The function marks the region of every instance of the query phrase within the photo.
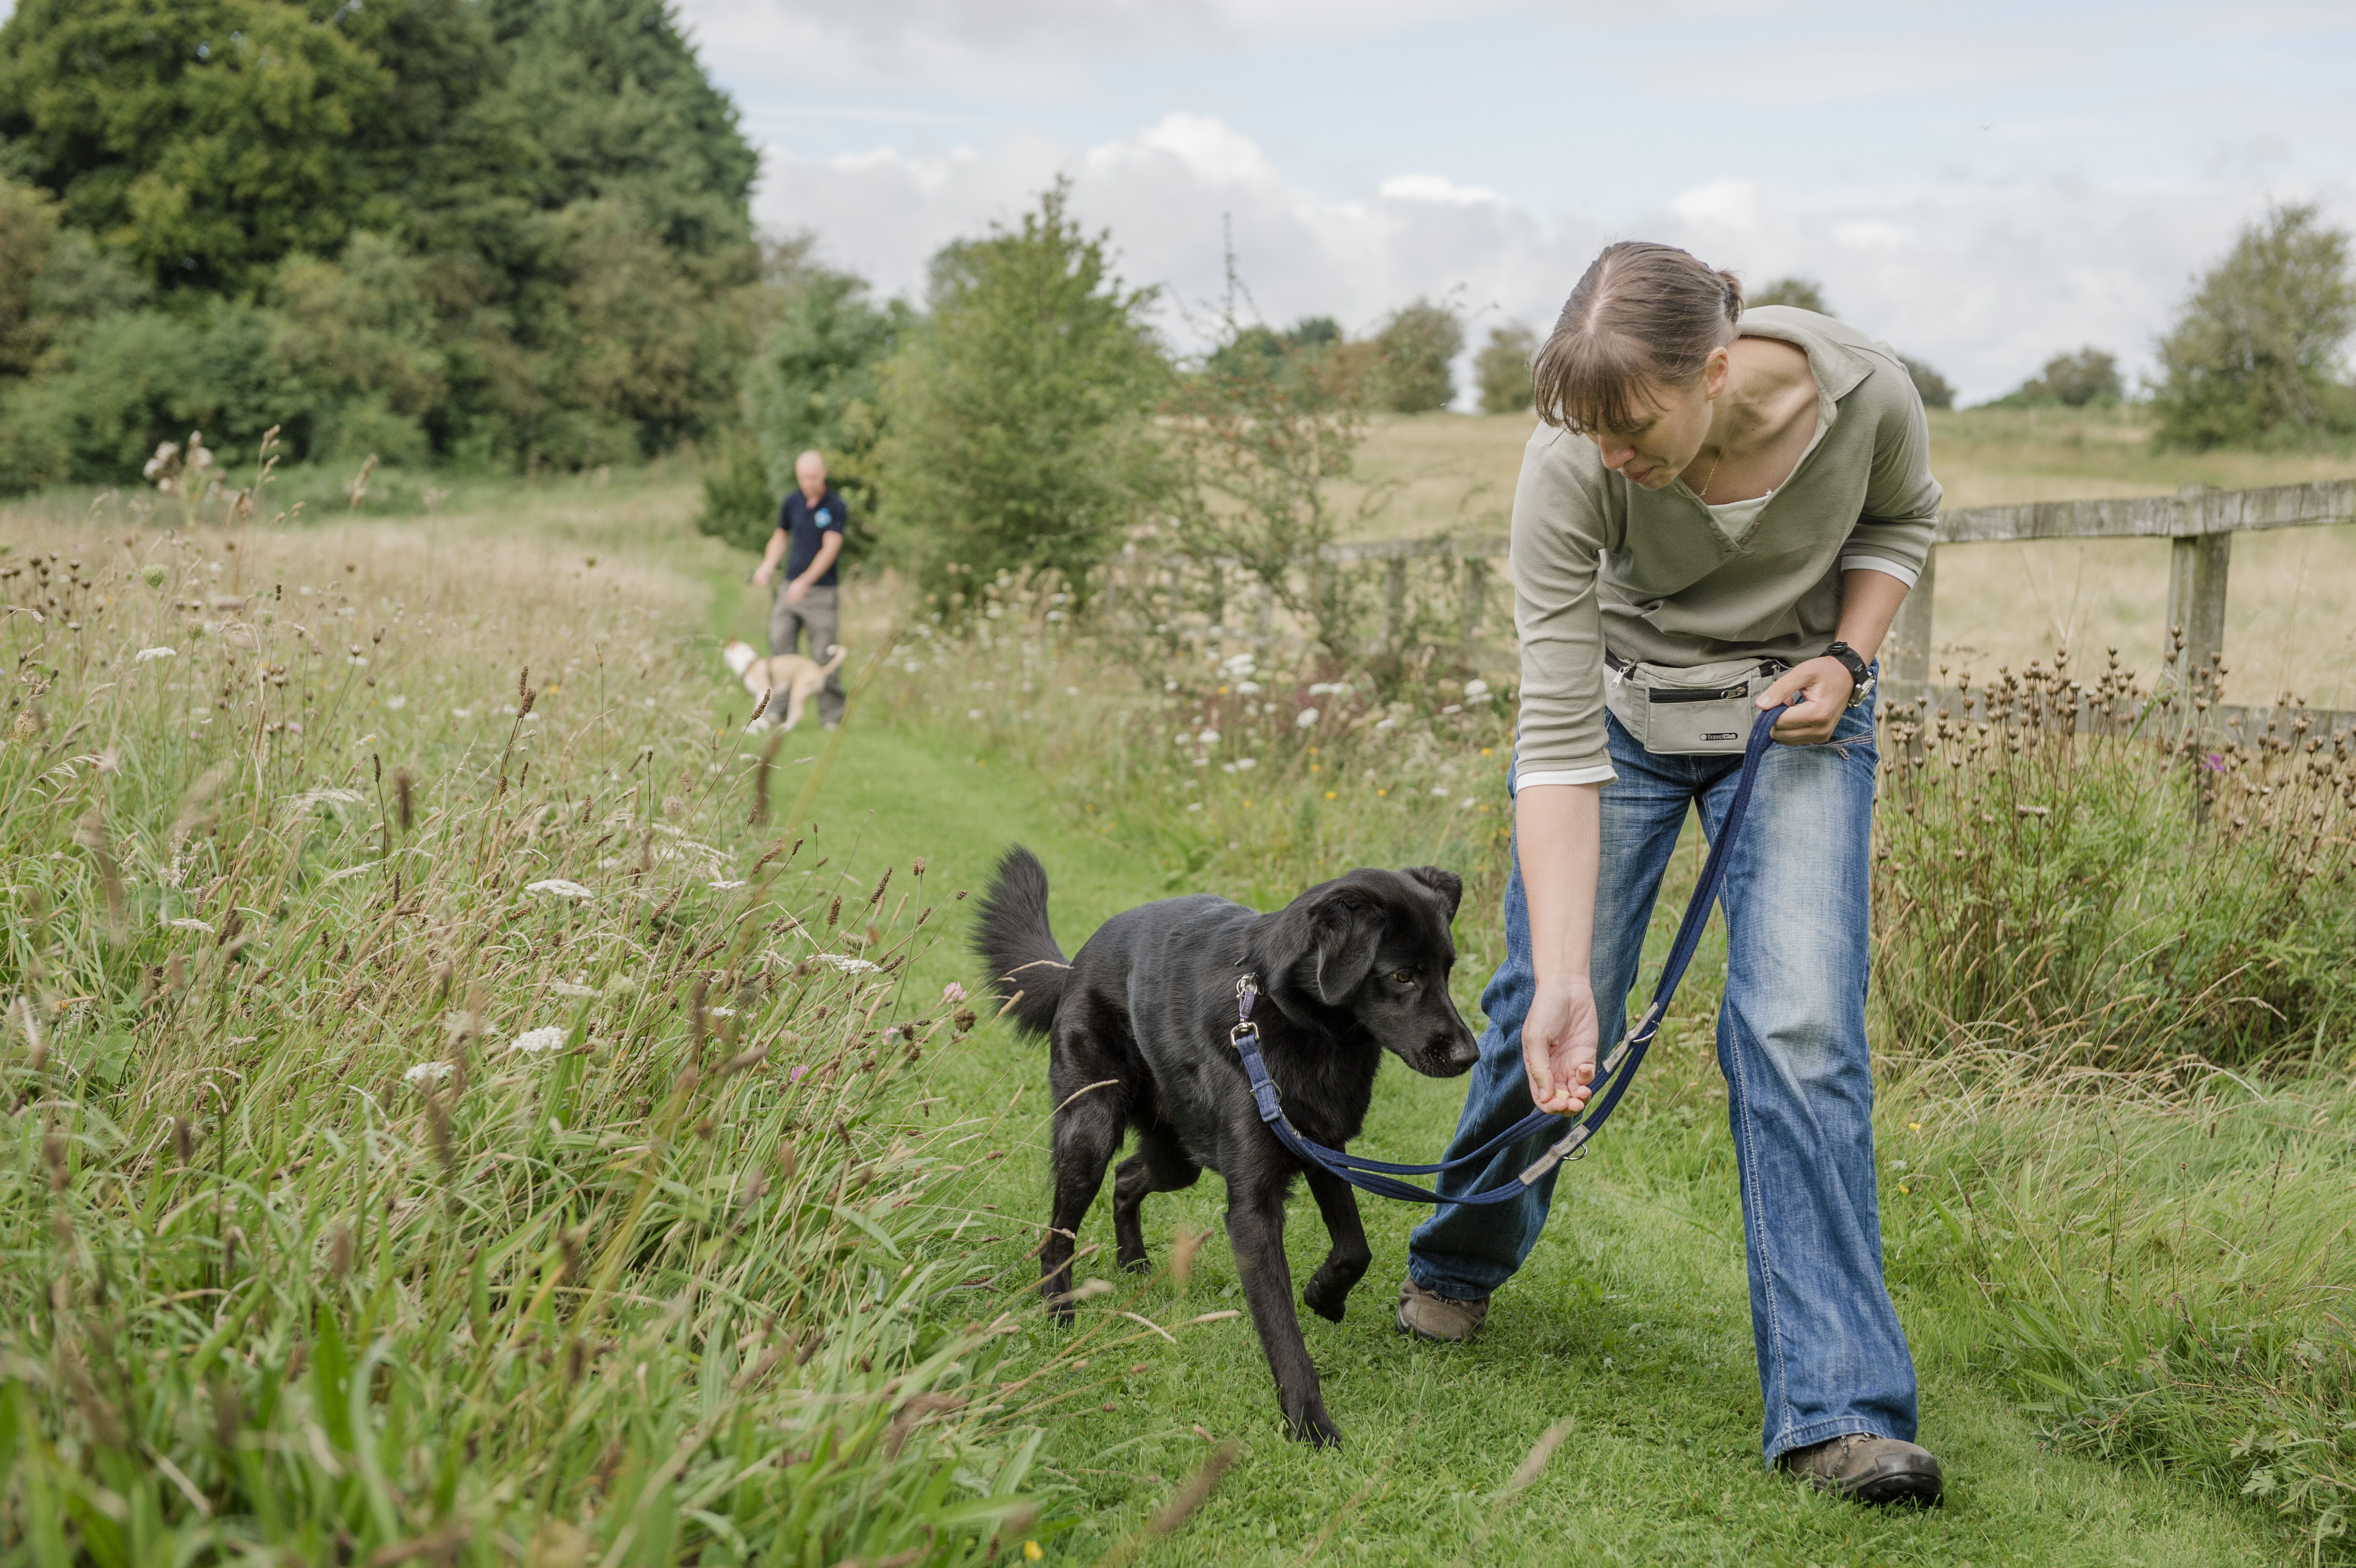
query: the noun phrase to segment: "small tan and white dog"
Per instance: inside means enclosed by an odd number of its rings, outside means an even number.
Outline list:
[[[730,640],[721,651],[729,668],[740,677],[747,692],[759,703],[766,697],[756,716],[746,727],[749,733],[777,728],[791,731],[802,716],[807,702],[822,689],[828,678],[841,665],[846,654],[841,644],[832,645],[825,665],[798,654],[762,656],[743,640]]]

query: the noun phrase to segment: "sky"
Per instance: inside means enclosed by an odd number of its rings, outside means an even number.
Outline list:
[[[1075,214],[1110,234],[1124,280],[1164,288],[1163,328],[1180,347],[1198,347],[1216,311],[1229,236],[1250,309],[1271,325],[1327,314],[1359,333],[1419,295],[1454,302],[1479,339],[1508,319],[1544,330],[1596,250],[1618,238],[1675,242],[1755,283],[1794,272],[1818,280],[1837,315],[1943,371],[1970,401],[2008,391],[2058,352],[2091,343],[2140,372],[2198,273],[2275,201],[2317,201],[2333,222],[2356,227],[2356,2],[1783,4],[1769,0],[1523,4],[1416,0],[679,0],[678,11],[764,158],[754,213],[766,230],[814,230],[821,256],[891,293],[918,294],[927,257],[944,242],[1016,220],[1059,174],[1072,179]]]

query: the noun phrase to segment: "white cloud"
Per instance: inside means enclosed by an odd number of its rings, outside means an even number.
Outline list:
[[[1700,183],[1643,212],[1539,214],[1497,192],[1416,173],[1382,179],[1359,197],[1321,196],[1288,176],[1258,143],[1213,116],[1172,113],[1130,136],[1081,149],[1039,134],[1014,135],[984,147],[806,159],[771,149],[755,209],[766,226],[817,228],[830,259],[872,279],[886,293],[916,293],[928,255],[948,240],[1015,219],[1059,172],[1073,176],[1075,213],[1112,233],[1127,281],[1167,285],[1172,336],[1189,343],[1221,289],[1229,225],[1242,274],[1263,317],[1278,324],[1321,313],[1361,332],[1411,298],[1451,296],[1472,315],[1476,338],[1503,315],[1543,327],[1599,246],[1616,238],[1651,238],[1683,245],[1755,283],[1792,272],[1817,278],[1843,316],[1939,368],[1972,399],[1996,395],[2035,371],[2051,353],[2093,342],[2140,368],[2193,272],[2222,251],[2236,226],[2263,211],[2268,197],[2320,199],[2341,223],[2356,214],[2356,192],[2347,180],[2302,184],[2286,176],[2272,192],[2240,178],[2142,182],[1949,177],[1806,190],[1730,177]]]

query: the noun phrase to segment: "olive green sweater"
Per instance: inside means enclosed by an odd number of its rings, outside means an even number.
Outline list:
[[[1732,539],[1683,480],[1650,492],[1604,467],[1592,440],[1541,424],[1526,447],[1512,511],[1511,565],[1522,666],[1516,784],[1602,782],[1613,777],[1606,747],[1603,655],[1678,668],[1751,656],[1794,663],[1818,656],[1836,636],[1844,570],[1880,570],[1912,584],[1927,559],[1942,493],[1928,468],[1928,433],[1922,401],[1895,350],[1826,316],[1791,307],[1763,306],[1744,313],[1740,333],[1785,340],[1804,351],[1818,386],[1819,425],[1813,445],[1748,528]]]

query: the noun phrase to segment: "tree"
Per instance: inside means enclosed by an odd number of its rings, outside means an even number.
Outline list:
[[[1540,344],[1537,333],[1524,323],[1509,323],[1492,329],[1488,341],[1475,359],[1475,372],[1483,412],[1496,414],[1529,410],[1535,400],[1531,369]]]
[[[1342,578],[1303,568],[1348,527],[1377,512],[1397,490],[1397,481],[1361,487],[1355,502],[1344,504],[1336,486],[1356,480],[1355,457],[1368,432],[1363,357],[1336,352],[1340,332],[1274,334],[1229,320],[1222,342],[1193,373],[1181,379],[1168,406],[1167,434],[1178,472],[1177,518],[1182,545],[1195,559],[1231,558],[1333,650],[1347,646],[1355,610]]]
[[[2169,334],[2158,343],[2161,372],[2152,398],[2160,445],[2203,449],[2223,444],[2290,445],[2356,426],[2356,401],[2339,381],[2341,347],[2356,325],[2356,280],[2351,280],[2351,236],[2322,222],[2316,206],[2298,204],[2275,207],[2264,219],[2246,226],[2227,255],[2201,279]]]
[[[885,432],[876,458],[891,544],[930,582],[944,583],[953,564],[981,572],[1037,568],[1058,573],[1085,594],[1087,574],[1167,490],[1168,472],[1149,416],[1168,385],[1168,366],[1146,320],[1157,291],[1124,289],[1108,269],[1104,235],[1088,236],[1068,214],[1068,181],[1058,179],[1015,230],[994,225],[988,238],[948,245],[932,261],[928,319],[904,337],[883,370],[882,406]]]
[[[1788,305],[1830,316],[1834,314],[1826,301],[1820,283],[1815,280],[1794,275],[1772,280],[1756,289],[1745,291],[1745,306]]]
[[[827,458],[830,479],[846,498],[858,523],[845,537],[845,559],[857,560],[874,538],[868,525],[879,503],[873,459],[883,432],[878,374],[900,337],[914,324],[914,313],[899,299],[878,307],[868,299],[866,283],[852,275],[801,262],[782,281],[776,315],[743,368],[742,397],[746,433],[727,448],[705,485],[706,507],[697,524],[702,531],[755,549],[765,542],[800,452],[816,449]]]
[[[1454,398],[1452,362],[1464,347],[1464,327],[1455,309],[1420,298],[1389,316],[1374,339],[1380,368],[1383,402],[1393,411],[1406,414],[1446,409]]]
[[[126,479],[158,439],[186,437],[189,410],[215,409],[205,428],[225,459],[235,431],[280,425],[285,453],[299,460],[374,451],[389,459],[586,464],[649,453],[708,433],[729,414],[762,298],[746,197],[757,159],[661,0],[24,0],[0,27],[0,154],[47,206],[0,198],[0,421],[8,424],[0,489],[60,477]],[[259,359],[221,369],[230,345],[258,346]],[[37,275],[17,251],[51,257]]]
[[[1955,389],[1944,377],[1926,363],[1901,354],[1900,357],[1926,409],[1951,410],[1954,406]]]

